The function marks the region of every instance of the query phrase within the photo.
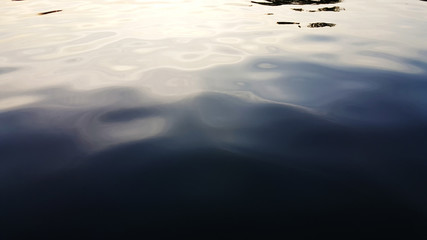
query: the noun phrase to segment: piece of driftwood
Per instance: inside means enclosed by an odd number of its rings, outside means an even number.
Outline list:
[[[313,28],[329,27],[333,27],[337,25],[333,23],[318,22],[316,23],[311,23],[306,27]]]
[[[51,10],[53,11],[41,12],[43,13],[38,13],[38,15],[43,15],[59,12],[63,11],[61,10]]]

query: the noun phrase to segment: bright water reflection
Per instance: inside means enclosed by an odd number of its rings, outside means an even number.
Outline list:
[[[181,232],[212,229],[252,234],[269,232],[308,235],[336,231],[353,232],[356,224],[361,235],[421,236],[426,223],[427,207],[426,175],[427,115],[427,14],[425,1],[381,0],[314,1],[275,1],[219,0],[205,1],[183,0],[146,1],[142,0],[77,1],[62,0],[27,0],[0,2],[0,169],[1,211],[6,219],[4,226],[17,231],[8,236],[71,232],[76,238],[81,234],[117,234],[162,230]]]

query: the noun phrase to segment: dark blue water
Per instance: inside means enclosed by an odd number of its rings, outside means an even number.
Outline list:
[[[12,2],[5,5],[1,33],[3,37],[0,59],[0,226],[2,239],[39,238],[104,239],[108,237],[124,239],[152,237],[183,237],[196,236],[202,239],[257,237],[261,239],[320,239],[326,236],[344,239],[426,239],[427,231],[427,58],[426,5],[420,1],[395,1],[387,7],[385,1],[375,1],[371,6],[352,1],[330,4],[288,6],[288,1],[272,1],[266,5],[246,1],[203,3],[192,1],[153,3],[117,1],[108,4],[79,2],[69,3],[64,0],[54,7],[40,7],[49,3]],[[180,6],[191,12],[187,15],[177,12],[177,21],[166,20],[165,25],[137,24],[141,18],[158,19],[159,11],[171,11]],[[18,4],[28,4],[21,19],[13,17]],[[312,29],[310,23],[332,22],[336,25]],[[337,6],[346,10],[326,12],[315,9]],[[36,13],[56,9],[64,11],[41,16]],[[141,3],[152,16],[140,16]],[[360,14],[371,9],[379,15],[366,15],[367,20]],[[381,7],[400,10],[396,16]],[[292,24],[275,24],[279,21],[299,22],[299,26]],[[214,16],[224,12],[223,18],[210,18],[209,9]],[[118,19],[116,14],[130,11]],[[205,22],[193,22],[206,16]],[[357,15],[358,19],[346,18]]]

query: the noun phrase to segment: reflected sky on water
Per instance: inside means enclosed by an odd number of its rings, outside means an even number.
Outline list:
[[[427,2],[414,0],[372,1],[225,1],[166,0],[157,2],[140,0],[78,1],[25,0],[0,2],[0,159],[1,223],[13,231],[1,233],[9,237],[70,233],[71,237],[144,234],[161,231],[165,234],[212,231],[264,236],[269,233],[310,237],[332,232],[340,234],[354,232],[379,238],[387,236],[422,238],[426,228],[427,137]]]

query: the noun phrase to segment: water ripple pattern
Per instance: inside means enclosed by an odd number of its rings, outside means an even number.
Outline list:
[[[398,231],[416,234],[426,229],[427,123],[427,2],[417,0],[321,0],[317,1],[183,0],[2,0],[0,4],[0,192],[6,196],[0,200],[0,212],[9,219],[3,225],[14,232],[7,240],[44,232],[69,233],[79,239],[76,229],[101,233],[138,231],[143,226],[153,230],[207,229],[211,227],[250,231],[288,228],[303,235],[315,234],[331,226],[344,232],[357,225],[367,233],[381,233],[385,228],[394,238]]]

